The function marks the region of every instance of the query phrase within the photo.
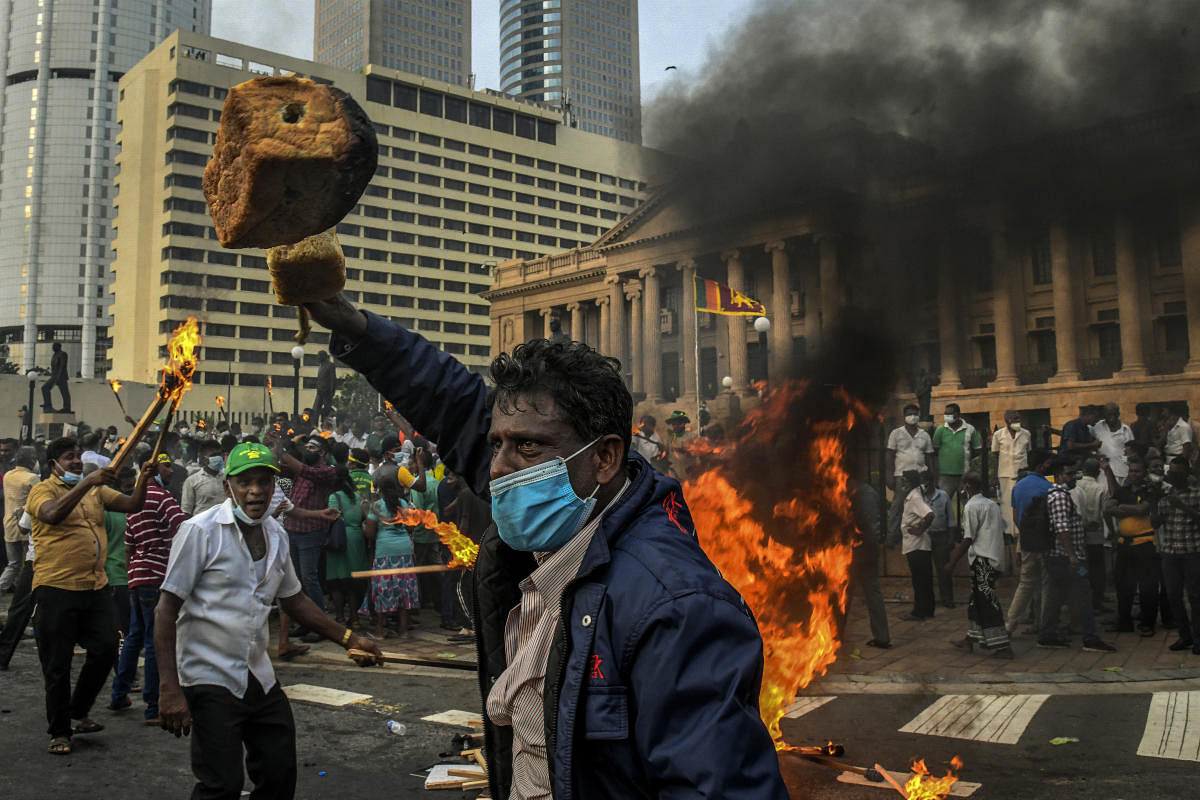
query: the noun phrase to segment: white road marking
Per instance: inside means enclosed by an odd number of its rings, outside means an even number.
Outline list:
[[[802,697],[786,708],[784,716],[786,718],[792,719],[800,717],[836,699],[836,696],[815,696],[813,697]]]
[[[343,706],[371,699],[371,695],[344,691],[331,688],[305,684],[288,685],[283,690],[289,699],[323,704],[333,706]]]
[[[1200,691],[1153,693],[1145,728],[1137,753],[1141,756],[1193,761],[1200,761]]]
[[[1003,744],[1016,744],[1032,719],[1049,695],[948,695],[941,697],[899,730],[904,732]]]

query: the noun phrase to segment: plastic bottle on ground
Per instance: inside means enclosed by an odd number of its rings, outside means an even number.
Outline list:
[[[403,723],[392,720],[388,720],[386,723],[387,730],[393,734],[403,736],[406,732],[406,727]]]

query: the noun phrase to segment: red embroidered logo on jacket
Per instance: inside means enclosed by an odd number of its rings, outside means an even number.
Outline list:
[[[593,655],[591,669],[590,678],[593,680],[603,680],[605,677],[602,671],[601,672],[602,659],[599,655]]]
[[[681,502],[674,492],[670,492],[664,499],[662,506],[668,517],[685,535],[690,533],[681,523],[679,519],[679,513],[683,510],[683,506]]]

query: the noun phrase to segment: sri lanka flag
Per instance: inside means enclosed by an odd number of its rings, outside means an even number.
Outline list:
[[[695,276],[695,287],[696,307],[698,311],[727,315],[760,316],[765,315],[766,310],[763,304],[727,286]]]

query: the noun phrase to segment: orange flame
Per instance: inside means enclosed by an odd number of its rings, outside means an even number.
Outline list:
[[[225,398],[219,394],[216,398],[216,404],[219,408],[224,409],[225,405]]]
[[[427,509],[404,508],[399,510],[395,517],[391,520],[393,524],[399,524],[409,526],[422,526],[437,534],[442,543],[451,551],[452,559],[448,566],[455,567],[459,566],[472,567],[479,553],[479,546],[460,532],[456,525],[452,523],[439,521],[435,513]]]
[[[329,439],[332,435],[332,431],[328,430],[324,430],[318,433],[321,438],[325,439]]]
[[[197,428],[202,430],[207,427],[205,420],[201,418],[196,421]]]
[[[272,380],[270,376],[268,376],[266,381],[266,385],[267,389],[269,395],[273,398],[273,387]]]
[[[760,713],[778,749],[785,749],[779,722],[797,694],[834,661],[838,645],[838,620],[843,612],[856,530],[843,460],[847,433],[857,424],[870,418],[867,408],[839,389],[832,395],[838,412],[819,420],[797,420],[791,410],[810,387],[805,383],[787,382],[782,388],[764,393],[762,404],[745,418],[734,447],[714,448],[707,440],[701,445],[718,464],[684,485],[684,493],[704,549],[725,578],[741,593],[756,617],[764,642],[764,673],[759,699]],[[792,442],[799,450],[782,455],[806,477],[807,484],[770,506],[753,503],[738,486],[761,485],[762,463],[755,463],[759,475],[738,473],[737,445],[761,450],[783,440]]]
[[[163,368],[163,380],[159,390],[160,396],[171,400],[174,408],[178,407],[183,395],[191,388],[193,376],[198,363],[197,350],[201,342],[196,318],[190,317],[177,328],[167,345],[169,361]]]
[[[308,422],[310,418],[308,414],[306,413],[301,416],[303,422]]]
[[[109,379],[110,386],[114,393],[118,393],[122,387],[123,384],[117,379]]]
[[[908,794],[908,800],[940,800],[947,796],[952,786],[958,779],[954,773],[961,770],[963,763],[958,756],[954,756],[946,775],[941,778],[933,778],[926,766],[924,760],[915,761],[912,766],[913,775],[905,785],[904,789]]]
[[[124,445],[127,440],[126,437],[120,437],[118,440],[118,445]]]

